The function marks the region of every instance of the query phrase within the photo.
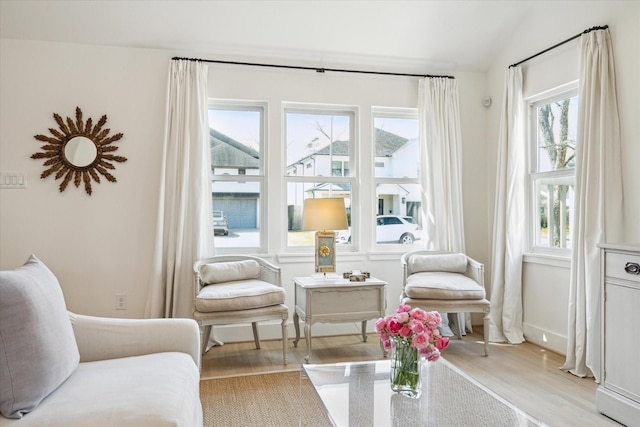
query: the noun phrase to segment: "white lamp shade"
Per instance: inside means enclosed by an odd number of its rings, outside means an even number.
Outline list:
[[[307,231],[330,230],[341,230],[348,229],[348,225],[345,206],[343,198],[309,198],[304,201],[303,216],[303,230]]]

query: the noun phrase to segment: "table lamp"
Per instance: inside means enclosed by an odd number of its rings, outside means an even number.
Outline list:
[[[335,252],[335,247],[336,235],[334,230],[344,230],[348,228],[344,199],[340,198],[309,198],[304,201],[303,216],[303,230],[308,231],[316,231],[315,238],[315,271],[324,273],[331,272],[335,272],[336,261]]]

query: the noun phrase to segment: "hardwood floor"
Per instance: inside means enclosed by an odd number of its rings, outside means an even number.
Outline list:
[[[483,357],[481,329],[460,339],[453,338],[450,346],[444,352],[445,358],[482,384],[529,414],[552,427],[559,426],[573,427],[620,426],[618,423],[598,413],[595,407],[595,392],[597,385],[592,378],[579,378],[558,368],[564,363],[564,356],[546,350],[530,343],[515,345],[491,343],[489,357]],[[282,365],[282,349],[280,341],[262,341],[260,351],[254,348],[253,342],[231,343],[212,348],[203,358],[201,379],[299,370],[306,354],[306,347],[303,338],[296,349],[289,339],[288,365]],[[377,334],[370,334],[367,342],[363,342],[359,335],[350,335],[312,338],[313,350],[310,363],[331,363],[382,359],[382,355]]]

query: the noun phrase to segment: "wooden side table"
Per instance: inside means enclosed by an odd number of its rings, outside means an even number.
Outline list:
[[[307,347],[307,354],[304,361],[308,362],[311,355],[311,326],[315,323],[340,323],[361,321],[363,342],[367,340],[366,327],[368,320],[385,316],[386,300],[385,291],[387,282],[371,277],[364,282],[352,282],[345,278],[331,279],[317,279],[310,277],[294,277],[295,291],[295,299],[294,324],[296,335],[294,342],[296,348],[300,338],[299,318],[305,322],[305,336]]]

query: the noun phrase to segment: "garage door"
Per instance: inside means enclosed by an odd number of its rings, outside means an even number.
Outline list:
[[[214,197],[214,210],[222,210],[227,220],[230,229],[255,229],[258,227],[257,214],[257,198],[220,198]]]

